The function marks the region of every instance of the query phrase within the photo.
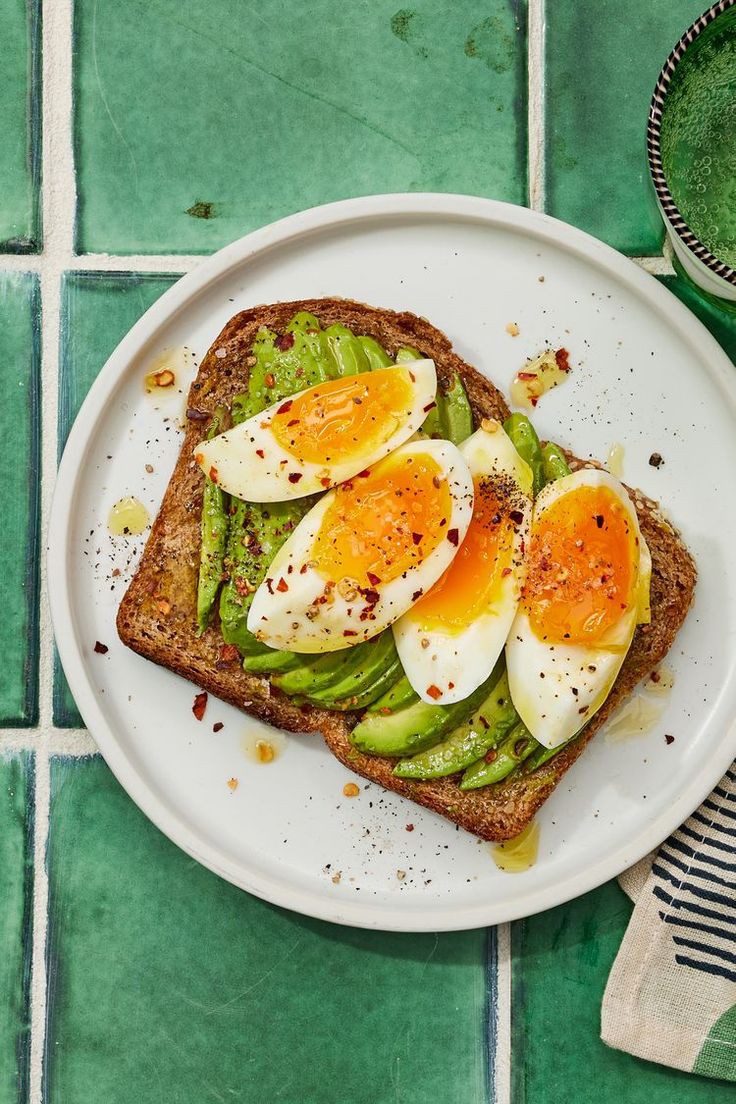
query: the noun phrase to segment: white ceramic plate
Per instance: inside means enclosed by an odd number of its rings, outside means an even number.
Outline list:
[[[86,723],[121,784],[156,825],[198,861],[252,893],[289,908],[344,924],[399,930],[450,930],[506,921],[551,907],[604,882],[650,851],[702,801],[736,754],[736,580],[732,577],[736,539],[736,381],[733,367],[707,331],[656,281],[607,246],[556,220],[505,204],[451,194],[368,197],[313,209],[256,232],[211,257],[162,297],[122,341],[93,385],[67,443],[53,505],[48,566],[53,619],[64,669]],[[695,605],[670,654],[676,682],[661,723],[637,739],[614,743],[601,733],[542,810],[539,862],[523,874],[506,875],[495,867],[489,847],[437,816],[375,786],[363,786],[356,800],[341,795],[349,775],[314,736],[290,737],[276,762],[261,767],[244,751],[259,723],[211,698],[202,724],[192,717],[193,686],[129,652],[115,639],[115,609],[144,541],[112,539],[105,524],[111,503],[135,494],[155,513],[179,447],[179,435],[143,393],[142,378],[161,350],[186,346],[200,358],[233,312],[256,303],[337,294],[425,315],[448,334],[461,354],[505,389],[526,357],[547,345],[568,347],[574,369],[567,383],[543,399],[534,418],[540,431],[583,455],[605,458],[613,441],[624,444],[626,479],[663,503],[696,557],[700,573]],[[647,463],[654,450],[666,461],[658,470]],[[110,646],[106,656],[93,653],[96,639]],[[511,320],[521,329],[514,339],[504,329]]]

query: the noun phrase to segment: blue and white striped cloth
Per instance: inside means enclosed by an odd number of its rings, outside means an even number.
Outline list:
[[[662,845],[658,852],[621,879],[622,884],[637,903],[608,981],[602,1008],[602,1039],[609,1045],[647,1059],[708,1076],[736,1081],[736,763],[698,810]]]

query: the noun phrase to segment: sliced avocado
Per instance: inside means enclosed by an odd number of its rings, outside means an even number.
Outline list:
[[[273,681],[283,692],[292,696],[309,697],[349,676],[354,670],[359,669],[365,660],[363,650],[370,645],[360,644],[353,647],[316,655],[302,655],[300,665],[292,670],[276,675]]]
[[[403,668],[398,657],[370,686],[360,693],[335,704],[332,708],[342,710],[363,709],[391,687],[400,679],[403,673]]]
[[[458,446],[473,433],[473,416],[465,388],[459,373],[454,372],[448,389],[441,397],[442,401],[439,406],[444,437]]]
[[[468,719],[486,698],[493,685],[495,672],[470,696],[461,702],[446,706],[425,703],[420,699],[388,716],[373,712],[366,714],[352,731],[350,739],[354,746],[365,753],[384,756],[403,756],[415,754],[436,745],[445,734]]]
[[[302,336],[303,341],[317,364],[324,370],[325,378],[334,379],[340,375],[339,367],[332,353],[327,336],[316,316],[308,312],[298,312],[286,326],[286,332],[299,332]]]
[[[371,366],[368,357],[359,341],[348,327],[341,324],[335,324],[328,327],[324,332],[329,350],[337,366],[337,376],[349,376],[369,371]]]
[[[361,695],[373,685],[398,659],[392,632],[384,632],[375,640],[358,646],[351,650],[355,653],[360,649],[359,662],[348,669],[343,669],[340,677],[320,688],[308,687],[303,691],[312,702],[330,707],[337,707],[336,704]],[[353,708],[347,705],[339,708]]]
[[[422,354],[419,351],[412,347],[402,347],[397,351],[396,358],[396,362],[397,364],[415,360],[424,359]]]
[[[443,777],[457,773],[479,760],[500,742],[519,720],[511,699],[502,656],[493,670],[496,678],[491,691],[467,721],[453,729],[445,739],[433,747],[398,763],[394,770],[396,776],[404,778],[428,779]]]
[[[368,707],[368,711],[386,715],[394,712],[418,698],[408,679],[404,674],[391,688]]]
[[[267,652],[260,654],[246,656],[243,662],[243,668],[250,673],[257,674],[283,672],[290,671],[301,665],[303,661],[303,656],[287,651],[276,650],[269,648]]]
[[[381,368],[392,366],[394,362],[379,343],[370,336],[364,335],[357,338],[369,362],[370,370],[375,370]]]
[[[225,561],[230,577],[222,589],[220,600],[221,631],[225,642],[235,644],[242,654],[263,654],[268,650],[248,631],[246,622],[254,591],[261,583],[274,557],[314,501],[311,497],[284,503],[256,504],[233,499],[234,511],[231,518]]]

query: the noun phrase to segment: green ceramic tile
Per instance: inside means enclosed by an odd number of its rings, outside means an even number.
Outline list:
[[[229,0],[210,0],[205,9],[173,0],[76,0],[75,145],[79,178],[78,249],[122,252],[208,252],[280,216],[323,202],[362,194],[395,191],[456,191],[522,202],[526,197],[525,0],[456,0],[453,4],[432,0],[367,0],[346,4],[338,0],[315,0],[306,8],[297,0],[234,4]]]
[[[0,25],[2,29],[2,74],[0,78],[0,181],[0,252],[22,253],[39,252],[40,243],[40,0],[0,0]]]
[[[198,1104],[213,1101],[267,1104],[480,1104],[487,1101],[485,1054],[486,933],[395,935],[345,929],[300,917],[263,903],[214,877],[176,848],[149,823],[125,795],[100,759],[53,761],[49,852],[49,1002],[45,1101],[49,1104],[130,1104]]]
[[[27,1097],[30,1047],[29,998],[32,940],[33,772],[33,757],[26,755],[0,758],[0,936],[0,1104],[25,1104]]]
[[[706,326],[736,364],[736,304],[726,307],[699,289],[685,276],[661,277],[661,282],[679,298]]]
[[[513,1104],[542,1104],[573,1099],[579,1104],[654,1104],[723,1104],[724,1084],[643,1061],[605,1046],[600,1039],[600,1010],[606,980],[623,937],[633,907],[615,881],[590,894],[513,926],[512,1077]]]
[[[38,708],[38,609],[40,429],[39,420],[40,388],[39,376],[40,314],[37,277],[28,274],[0,272],[0,385],[4,398],[0,408],[0,438],[13,443],[14,477],[0,480],[0,594],[4,613],[0,626],[0,653],[3,657],[3,676],[0,680],[0,726],[27,726],[36,723]]]
[[[65,273],[62,288],[58,435],[60,456],[79,408],[91,385],[107,359],[124,335],[148,308],[179,277],[156,274],[103,273]],[[53,711],[54,723],[61,727],[79,727],[83,724],[57,659],[55,666]]]
[[[659,72],[669,52],[682,33],[707,5],[703,0],[599,0],[595,3],[579,3],[575,0],[550,0],[546,7],[546,210],[631,254],[659,253],[664,233],[649,179],[645,150],[645,131],[650,98]]]

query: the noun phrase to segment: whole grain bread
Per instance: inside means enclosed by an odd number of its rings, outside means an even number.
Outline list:
[[[374,308],[354,301],[332,298],[280,303],[242,311],[229,321],[203,360],[188,397],[187,427],[180,454],[137,570],[120,605],[116,623],[121,640],[139,654],[171,670],[218,697],[284,730],[321,732],[330,751],[350,769],[437,812],[484,839],[505,840],[523,830],[598,729],[641,679],[649,675],[666,654],[691,604],[696,577],[695,566],[683,542],[652,502],[636,491],[630,491],[652,556],[651,625],[640,626],[609,698],[582,735],[536,772],[476,791],[461,792],[457,776],[423,783],[393,777],[394,760],[362,754],[353,747],[349,737],[357,715],[297,705],[263,678],[244,673],[234,649],[224,646],[217,621],[200,637],[195,630],[203,476],[192,455],[205,435],[215,405],[228,403],[248,385],[248,358],[257,332],[263,325],[280,332],[296,311],[312,311],[325,326],[339,322],[380,342],[391,356],[403,345],[411,345],[435,361],[439,383],[446,384],[454,371],[460,372],[478,425],[483,417],[505,418],[509,412],[502,394],[484,377],[456,355],[447,336],[415,314]],[[573,468],[584,463],[570,458]]]

